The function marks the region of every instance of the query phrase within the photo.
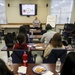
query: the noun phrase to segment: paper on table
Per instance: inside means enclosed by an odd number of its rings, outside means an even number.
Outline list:
[[[36,49],[42,49],[44,47],[39,46],[41,47],[36,47]]]
[[[29,47],[33,47],[31,45],[27,45]]]
[[[18,68],[18,73],[22,74],[26,74],[27,68],[28,67],[22,66]]]
[[[41,74],[44,75],[53,75],[54,73],[50,71],[45,72],[47,73]]]

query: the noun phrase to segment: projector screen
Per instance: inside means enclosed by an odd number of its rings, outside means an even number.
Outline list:
[[[20,4],[20,15],[27,16],[32,16],[37,15],[37,5],[35,4]]]

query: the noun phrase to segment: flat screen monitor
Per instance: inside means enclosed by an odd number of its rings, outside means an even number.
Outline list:
[[[25,16],[32,16],[37,15],[37,4],[20,4],[20,15]]]

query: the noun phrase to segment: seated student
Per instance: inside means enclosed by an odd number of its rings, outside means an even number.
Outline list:
[[[62,38],[60,33],[56,33],[56,35],[55,33],[51,41],[51,42],[46,48],[44,54],[44,58],[46,59],[50,53],[52,49],[65,49],[65,47],[62,42]]]
[[[12,47],[15,49],[21,49],[25,50],[26,49],[27,51],[28,47],[26,43],[26,38],[24,34],[23,33],[19,33],[17,36],[17,43]]]
[[[19,33],[21,33],[25,34],[26,39],[26,43],[28,43],[28,38],[25,26],[20,26],[19,31]]]
[[[41,22],[40,21],[38,18],[39,17],[35,17],[35,19],[33,21],[33,26],[34,28],[39,29],[40,27]]]
[[[50,24],[47,24],[46,28],[47,32],[43,34],[43,35],[40,41],[43,42],[49,43],[51,39],[56,32],[51,30],[53,29],[52,28]]]
[[[75,75],[75,52],[71,52],[67,54],[66,58],[61,70],[60,75]]]
[[[23,65],[23,63],[22,59],[24,51],[16,51],[14,50],[12,54],[12,58],[13,68],[13,72],[16,74],[19,66],[22,65]],[[22,50],[28,50],[28,47],[25,41],[26,41],[25,35],[23,33],[19,33],[17,36],[17,42],[13,47],[13,49],[19,50],[17,49]]]
[[[6,64],[1,58],[0,61],[0,75],[14,75],[14,74],[9,68]]]

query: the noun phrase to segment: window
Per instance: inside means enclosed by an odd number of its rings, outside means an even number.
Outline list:
[[[5,6],[5,0],[0,0],[0,24],[6,24],[7,23],[6,19],[6,15]]]
[[[57,24],[59,24],[70,23],[72,10],[73,5],[74,1],[72,0],[51,0],[51,15],[55,15],[57,20],[56,23]]]

